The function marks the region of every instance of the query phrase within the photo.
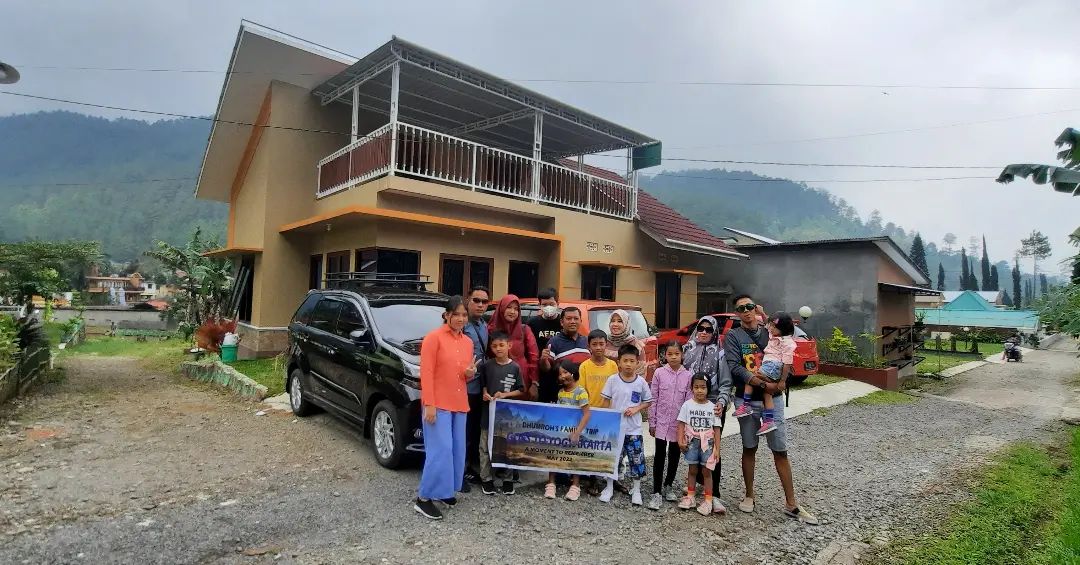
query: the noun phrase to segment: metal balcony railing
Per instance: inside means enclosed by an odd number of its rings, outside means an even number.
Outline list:
[[[636,215],[637,195],[634,186],[529,157],[479,144],[415,125],[399,122],[383,126],[323,159],[318,163],[318,185],[316,197],[321,198],[350,188],[391,172],[407,176],[426,179],[572,209],[629,220]],[[539,168],[538,183],[533,182],[534,167]]]

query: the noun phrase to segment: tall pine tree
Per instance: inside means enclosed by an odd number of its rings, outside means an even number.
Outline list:
[[[974,258],[971,258],[971,263],[968,270],[969,275],[968,282],[968,290],[977,291],[980,289],[980,284],[975,272]]]
[[[1016,308],[1019,309],[1022,307],[1021,274],[1019,268],[1017,259],[1012,270],[1013,301]]]
[[[1004,290],[1002,300],[1003,305],[1010,308],[1014,306],[1013,302],[1008,292]]]
[[[982,282],[982,290],[994,290],[991,286],[992,281],[991,274],[991,265],[987,250],[985,234],[983,235],[982,244],[982,256],[980,261]]]
[[[939,264],[937,279],[937,290],[942,291],[946,291],[945,275],[945,271],[941,262]]]
[[[910,258],[915,265],[923,274],[929,278],[929,272],[926,257],[926,252],[923,241],[920,234],[916,233],[911,246],[909,253]]]
[[[1000,286],[999,275],[997,265],[991,265],[990,272],[990,284],[988,290],[995,291],[1001,290]]]
[[[961,255],[960,261],[962,270],[959,279],[959,291],[968,290],[970,278],[969,266],[965,247],[960,247]]]
[[[1044,273],[1039,273],[1039,282],[1040,294],[1044,296],[1048,293],[1048,279]]]

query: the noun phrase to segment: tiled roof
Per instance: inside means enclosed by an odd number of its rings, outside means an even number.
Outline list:
[[[638,190],[638,217],[645,228],[668,239],[734,252],[734,249],[718,237],[713,235],[673,209],[642,190]]]

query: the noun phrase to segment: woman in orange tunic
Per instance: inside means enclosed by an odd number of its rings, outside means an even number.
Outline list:
[[[414,509],[429,519],[437,520],[442,518],[442,513],[433,502],[440,501],[450,506],[456,504],[455,493],[461,490],[466,456],[466,414],[470,411],[465,382],[475,374],[478,360],[473,357],[473,342],[462,332],[468,316],[461,296],[453,296],[448,300],[444,316],[445,323],[425,336],[421,345],[420,370],[423,438],[425,449],[425,460]]]

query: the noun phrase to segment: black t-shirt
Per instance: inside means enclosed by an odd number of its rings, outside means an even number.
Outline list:
[[[540,314],[531,318],[527,323],[533,332],[541,356],[552,338],[562,330],[559,318],[547,319]],[[558,390],[557,375],[557,369],[554,365],[546,371],[540,368],[538,374],[539,401],[548,403],[555,402]]]
[[[504,365],[499,363],[494,359],[487,359],[479,369],[481,384],[488,393],[493,396],[498,392],[524,391],[522,370],[517,363],[511,360]],[[486,417],[488,403],[484,403],[482,414]]]
[[[546,348],[549,341],[552,337],[561,331],[561,324],[558,318],[551,319],[547,319],[539,315],[533,317],[528,321],[528,325],[533,332],[539,352]]]

